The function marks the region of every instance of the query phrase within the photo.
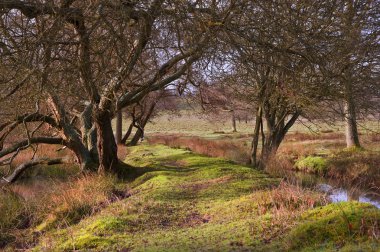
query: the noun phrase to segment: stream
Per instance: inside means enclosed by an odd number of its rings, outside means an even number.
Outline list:
[[[299,185],[303,187],[310,188],[314,188],[322,192],[327,194],[329,199],[333,202],[338,202],[355,200],[361,202],[369,203],[375,206],[380,209],[380,193],[372,191],[353,186],[342,185],[342,184],[335,180],[325,178],[311,174],[300,172],[295,172],[289,171],[284,174],[273,174],[278,176],[279,175],[289,182],[293,184]]]

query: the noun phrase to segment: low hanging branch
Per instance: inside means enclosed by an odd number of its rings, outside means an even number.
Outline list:
[[[48,159],[44,158],[42,159],[38,159],[29,161],[22,164],[17,167],[9,176],[5,177],[2,178],[0,182],[0,186],[4,186],[13,183],[21,176],[23,172],[27,170],[27,169],[35,166],[44,164],[49,165],[59,164],[63,163],[63,159]]]
[[[20,148],[22,148],[31,144],[35,144],[39,143],[44,144],[54,144],[65,145],[65,141],[61,138],[57,137],[58,138],[48,137],[33,137],[35,138],[25,139],[13,145],[8,148],[1,151],[0,152],[0,157],[3,157],[14,152],[15,152]]]

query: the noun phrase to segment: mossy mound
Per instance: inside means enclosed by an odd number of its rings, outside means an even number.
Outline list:
[[[339,249],[345,251],[379,251],[380,247],[377,240],[380,233],[380,211],[370,204],[366,204],[355,202],[341,202],[321,207],[305,212],[301,218],[300,222],[289,234],[286,244],[289,250],[322,251],[330,250],[335,251]]]
[[[307,172],[319,174],[323,174],[327,172],[327,168],[328,168],[327,164],[327,160],[325,158],[317,156],[309,156],[301,158],[300,159],[296,161],[295,166],[296,169]]]

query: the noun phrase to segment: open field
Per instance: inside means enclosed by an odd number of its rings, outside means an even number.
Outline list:
[[[230,133],[232,130],[231,120],[223,118],[218,120],[214,118],[209,118],[202,113],[202,111],[183,110],[179,114],[161,114],[153,118],[151,122],[147,124],[145,130],[147,134],[152,133],[180,133],[188,135],[204,136],[208,136],[213,133],[220,132]],[[344,122],[338,121],[332,124],[320,121],[310,122],[303,120],[303,122],[299,121],[290,129],[290,133],[294,132],[316,134],[326,132],[344,133]],[[359,130],[362,134],[373,133],[380,134],[380,121],[376,120],[371,120],[373,121],[358,122]],[[246,134],[252,134],[254,126],[254,121],[237,120],[237,129],[239,133]],[[126,130],[128,128],[130,121],[126,118],[123,122],[123,129]]]

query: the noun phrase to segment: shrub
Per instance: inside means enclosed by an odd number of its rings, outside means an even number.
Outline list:
[[[316,156],[307,156],[307,157],[299,159],[295,164],[295,168],[303,171],[320,174],[323,174],[327,172],[327,162],[325,158]]]

